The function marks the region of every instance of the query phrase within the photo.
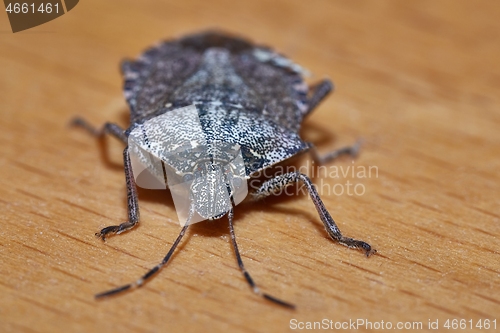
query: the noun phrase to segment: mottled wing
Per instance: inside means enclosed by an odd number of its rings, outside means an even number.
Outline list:
[[[239,104],[248,110],[260,113],[280,125],[290,130],[297,132],[304,117],[308,110],[308,103],[307,98],[308,88],[302,77],[306,71],[285,57],[264,46],[254,45],[243,39],[217,32],[207,32],[186,37],[179,42],[188,49],[193,49],[203,54],[210,48],[226,49],[230,54],[230,60],[226,65],[233,68],[220,72],[231,76],[233,72],[246,84],[244,88],[237,85],[233,86],[241,96],[247,95],[247,99]]]
[[[208,49],[214,48],[225,49],[231,54],[229,66],[233,67],[235,71],[255,97],[246,103],[252,111],[258,112],[284,127],[297,132],[301,122],[308,109],[307,102],[307,86],[302,78],[303,70],[288,59],[263,46],[255,46],[247,41],[236,37],[217,32],[210,31],[185,37],[181,39],[162,43],[146,51],[137,60],[124,62],[122,69],[125,77],[125,83],[124,92],[131,109],[131,124],[149,117],[162,109],[180,107],[189,104],[190,100],[180,100],[173,95],[191,77],[196,74],[203,56]],[[171,106],[172,102],[181,104]]]
[[[233,65],[236,71],[244,80],[250,89],[254,91],[263,106],[262,114],[282,126],[296,132],[299,130],[302,121],[308,110],[307,97],[308,87],[301,76],[305,71],[285,57],[276,53],[269,49],[262,47],[255,47],[255,48],[233,58]]]
[[[176,88],[184,82],[197,69],[201,56],[199,52],[193,49],[187,49],[178,41],[171,41],[162,43],[145,51],[136,61],[124,61],[122,65],[122,71],[125,79],[124,88],[124,93],[127,101],[130,107],[131,115],[131,124],[135,123],[147,118],[162,108],[169,107],[169,98]]]

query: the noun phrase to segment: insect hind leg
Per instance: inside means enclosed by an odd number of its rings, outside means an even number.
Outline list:
[[[304,116],[309,115],[323,100],[333,89],[333,84],[330,80],[326,79],[316,84],[311,87],[311,95],[308,99],[308,108]]]
[[[125,134],[125,130],[118,125],[110,122],[105,123],[101,129],[97,128],[84,119],[80,117],[74,117],[70,122],[70,126],[80,127],[84,129],[92,135],[96,137],[101,137],[105,135],[105,134],[109,134],[113,136],[123,142],[127,144],[127,138]]]
[[[360,148],[361,144],[361,140],[358,140],[356,143],[350,146],[346,146],[335,150],[325,154],[326,155],[320,155],[317,150],[315,146],[311,144],[311,153],[314,160],[321,165],[328,163],[336,159],[341,156],[348,155],[352,156],[354,159],[358,155]]]
[[[309,115],[323,100],[330,92],[334,89],[333,84],[330,80],[326,79],[311,87],[311,96],[308,100],[308,104],[309,106],[305,114],[305,116]],[[341,148],[331,152],[321,157],[317,152],[315,147],[311,144],[312,148],[311,150],[315,161],[319,162],[320,164],[324,164],[333,160],[342,155],[350,155],[356,157],[359,151],[361,141],[357,141],[354,145]]]

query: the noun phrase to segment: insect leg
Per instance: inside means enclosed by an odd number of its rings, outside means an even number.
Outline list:
[[[306,185],[307,189],[326,230],[332,239],[349,248],[356,248],[364,251],[367,257],[377,252],[368,243],[348,237],[343,236],[340,230],[326,208],[312,182],[307,176],[298,172],[291,172],[278,176],[263,183],[261,187],[253,194],[254,199],[260,199],[281,191],[284,187],[300,180]]]
[[[351,146],[347,146],[330,152],[322,156],[319,155],[314,145],[312,145],[311,152],[312,156],[315,161],[321,165],[330,162],[343,155],[352,155],[350,156],[355,157],[358,155],[361,144],[361,140],[358,140],[355,144]]]
[[[119,234],[134,227],[138,223],[140,218],[139,209],[137,190],[133,174],[129,153],[128,146],[124,150],[123,154],[125,175],[127,190],[128,212],[128,221],[118,225],[105,227],[99,232],[95,235],[105,241],[106,236],[111,233],[115,234]]]
[[[308,100],[308,104],[309,106],[307,112],[306,110],[306,115],[310,114],[316,107],[333,89],[333,85],[331,81],[327,79],[326,79],[311,87],[311,96]]]
[[[295,305],[289,303],[281,300],[273,296],[261,292],[259,288],[258,288],[243,264],[236,240],[233,225],[233,221],[234,213],[232,208],[228,213],[229,227],[230,231],[231,239],[235,253],[238,265],[246,280],[256,295],[260,295],[266,299],[277,304],[285,307],[294,309]]]
[[[150,278],[156,273],[165,265],[167,264],[173,253],[180,242],[186,231],[189,225],[190,224],[186,223],[180,232],[177,238],[167,254],[164,258],[160,263],[150,270],[140,278],[134,282],[114,289],[97,294],[95,296],[97,299],[117,294],[135,287],[140,287]]]
[[[81,127],[88,131],[92,135],[97,137],[101,137],[105,134],[109,134],[115,137],[121,141],[127,144],[127,138],[124,133],[126,131],[118,125],[113,123],[106,122],[101,129],[98,129],[92,125],[84,119],[79,117],[74,117],[70,123],[70,125],[75,126]]]
[[[105,227],[99,232],[94,235],[104,240],[109,233],[119,234],[134,227],[138,223],[140,218],[137,191],[132,171],[132,168],[128,148],[127,146],[123,151],[124,167],[127,190],[128,212],[129,217],[128,221],[118,225]],[[127,144],[127,138],[124,133],[124,131],[119,125],[112,123],[107,123],[100,129],[96,128],[81,117],[76,117],[69,123],[72,125],[81,127],[87,130],[91,134],[97,137],[101,137],[105,134],[110,134],[117,138]]]

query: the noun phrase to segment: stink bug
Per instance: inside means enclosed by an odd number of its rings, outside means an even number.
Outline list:
[[[143,183],[170,187],[172,194],[174,186],[183,185],[181,198],[184,204],[184,216],[180,217],[182,228],[179,235],[162,261],[137,281],[96,295],[97,298],[108,296],[142,285],[167,263],[191,223],[206,219],[218,219],[227,215],[232,243],[240,270],[255,293],[273,302],[288,307],[295,306],[260,291],[244,267],[237,245],[233,227],[233,207],[247,195],[240,191],[242,183],[265,169],[311,149],[319,162],[330,160],[341,154],[356,154],[358,146],[341,149],[321,158],[317,157],[313,145],[302,140],[298,133],[301,123],[332,90],[332,83],[326,79],[309,88],[303,79],[304,69],[267,47],[254,45],[246,40],[218,32],[205,32],[161,43],[147,50],[136,60],[124,60],[121,69],[125,79],[124,93],[130,108],[130,127],[126,130],[107,122],[101,130],[97,130],[81,118],[76,118],[72,123],[85,128],[95,135],[111,134],[128,145],[123,154],[128,198],[128,221],[118,225],[105,227],[95,235],[103,240],[111,234],[119,234],[132,228],[139,222],[139,209],[136,185]],[[264,181],[250,193],[254,199],[264,198],[295,182],[304,182],[327,232],[332,239],[347,247],[360,249],[368,256],[376,252],[370,245],[362,241],[343,236],[323,203],[310,179],[300,172],[289,172]],[[149,183],[139,179],[138,172],[151,178]]]

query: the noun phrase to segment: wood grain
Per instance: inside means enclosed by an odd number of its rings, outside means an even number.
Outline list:
[[[429,321],[439,320],[441,329],[447,319],[495,319],[500,326],[500,211],[500,149],[500,3],[496,1],[272,1],[110,1],[85,0],[62,18],[19,34],[12,34],[5,14],[0,21],[1,114],[0,123],[0,222],[0,331],[5,332],[112,332],[210,331],[275,332],[291,331],[290,320],[340,322],[361,319],[377,322],[422,322],[425,332]],[[354,162],[345,157],[327,168],[377,167],[378,176],[337,178],[320,175],[313,180],[320,186],[362,184],[364,195],[336,195],[323,188],[323,200],[345,234],[371,243],[380,253],[368,259],[329,240],[307,195],[275,197],[260,203],[237,206],[235,228],[244,261],[260,288],[299,306],[295,311],[280,308],[252,294],[237,267],[229,239],[226,219],[193,225],[170,264],[143,288],[112,299],[95,302],[94,293],[134,280],[162,259],[180,229],[168,192],[140,191],[142,222],[135,230],[100,243],[93,232],[127,218],[121,156],[122,145],[111,138],[99,143],[84,132],[66,127],[72,115],[83,115],[97,125],[111,120],[127,126],[127,109],[121,91],[122,81],[117,67],[121,58],[134,56],[156,41],[211,27],[220,27],[275,47],[315,73],[310,82],[330,76],[338,89],[304,124],[303,136],[316,144],[324,152],[364,138],[362,152]],[[297,165],[306,165],[310,156],[302,156]]]

